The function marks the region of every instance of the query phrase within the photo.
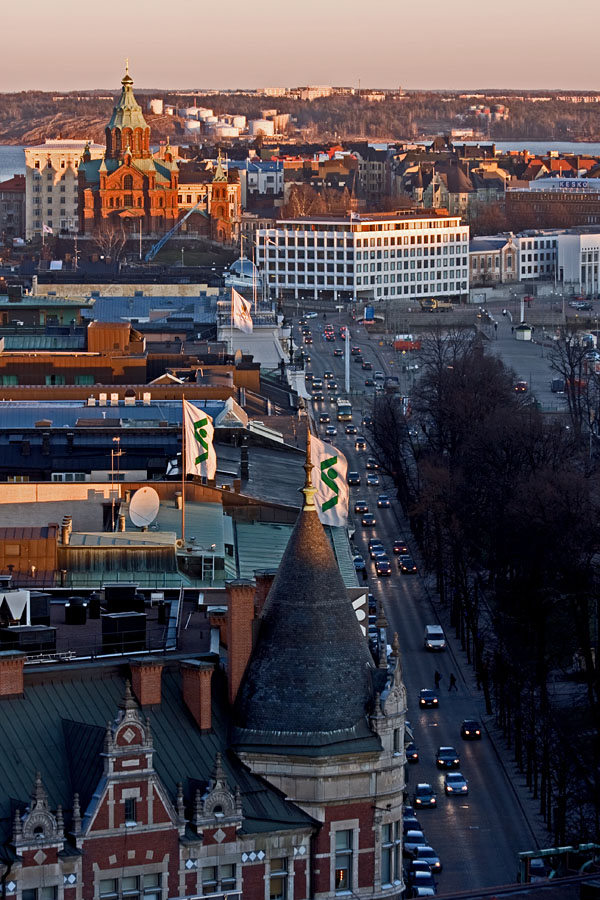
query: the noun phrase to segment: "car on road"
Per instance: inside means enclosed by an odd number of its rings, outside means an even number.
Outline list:
[[[380,494],[377,500],[377,504],[378,508],[390,508],[390,502],[389,498],[387,494]]]
[[[381,380],[381,381],[385,380],[385,376],[383,372],[379,371],[375,371],[374,376],[374,377],[376,381]]]
[[[433,848],[427,845],[421,845],[415,849],[414,854],[415,859],[422,860],[428,863],[434,872],[442,872],[442,865],[441,861],[433,849]]]
[[[418,763],[419,759],[419,754],[418,749],[414,743],[415,742],[410,742],[405,746],[406,759],[408,763]]]
[[[317,318],[317,313],[315,312],[308,312],[304,314],[304,318],[307,319],[312,319]]]
[[[420,823],[413,811],[412,815],[403,815],[403,835],[405,835],[407,831],[412,830],[422,830]]]
[[[312,335],[308,334],[304,336],[304,343],[308,345],[313,343],[313,340]]]
[[[408,804],[403,806],[402,814],[403,816],[403,822],[408,818],[412,817],[416,815],[414,807],[413,807]]]
[[[376,525],[376,521],[375,517],[373,513],[367,513],[369,512],[363,514],[361,522],[364,527],[372,527]]]
[[[358,346],[352,346],[351,349],[351,355],[353,356],[360,355],[362,352],[360,347]]]
[[[367,378],[364,382],[365,387],[374,387],[375,385],[375,381],[371,378]]]
[[[440,769],[457,769],[460,764],[460,760],[459,755],[455,748],[450,746],[442,746],[438,748],[436,756],[436,766]]]
[[[363,437],[357,437],[355,443],[355,449],[358,451],[365,451],[367,447],[366,439]]]
[[[403,849],[405,854],[409,855],[413,853],[418,847],[426,844],[426,839],[423,830],[414,830],[412,829],[407,831],[404,836]]]
[[[337,382],[333,380],[329,380],[327,386],[327,390],[331,392],[332,391],[336,391],[338,388]]]
[[[332,332],[330,332],[325,334],[325,340],[329,342],[334,342],[336,339],[336,335]]]
[[[437,799],[436,794],[432,786],[427,783],[420,783],[416,785],[414,796],[414,806],[419,809],[428,807],[433,808],[437,806]]]
[[[312,376],[314,377],[312,383],[313,389],[322,389],[323,387],[323,381],[321,378]]]
[[[527,381],[522,380],[516,382],[514,388],[515,392],[520,393],[525,393],[528,389],[528,385]]]
[[[362,499],[357,499],[355,502],[354,509],[355,513],[365,513],[369,511],[367,501]]]
[[[305,382],[312,382],[314,377],[313,373],[312,372],[308,372],[306,373],[305,374]]]
[[[365,359],[362,363],[362,370],[367,371],[372,371],[373,367],[371,362],[366,360]]]
[[[380,486],[380,481],[379,477],[377,473],[370,472],[367,473],[366,482],[367,486]]]
[[[366,415],[363,417],[362,424],[365,426],[371,426],[372,424],[372,416],[370,415]]]
[[[366,461],[366,469],[369,470],[375,470],[379,468],[379,466],[377,461],[374,456],[369,456]]]
[[[345,427],[345,433],[349,435],[353,435],[357,434],[357,426],[353,424],[347,424]]]
[[[393,553],[397,555],[408,555],[408,548],[404,541],[400,540],[394,540],[393,545]]]
[[[356,486],[360,485],[361,481],[359,473],[355,471],[350,471],[347,475],[347,484],[351,486]]]
[[[326,380],[332,379],[334,378],[334,374],[333,372],[328,370],[323,373],[323,379]]]
[[[419,696],[419,708],[437,708],[439,704],[439,699],[436,691],[429,689],[421,689]]]
[[[367,597],[368,601],[368,607],[369,613],[375,613],[377,609],[377,603],[373,594],[369,592]]]
[[[468,782],[460,772],[450,772],[445,777],[444,789],[446,794],[454,796],[459,795],[468,795]]]
[[[334,357],[343,357],[343,349],[341,348],[335,348],[333,352]]]
[[[478,721],[474,719],[466,719],[462,722],[460,731],[461,737],[465,740],[481,740],[482,736],[482,732],[481,727]]]
[[[323,402],[324,400],[324,395],[322,391],[321,390],[317,390],[312,392],[312,400],[316,402]]]
[[[437,891],[436,882],[429,866],[429,872],[422,870],[415,871],[409,878],[409,883],[411,892],[408,896],[415,898],[437,896]]]
[[[356,554],[353,558],[354,567],[356,571],[361,571],[366,569],[366,564],[364,559],[361,554]]]
[[[319,422],[322,424],[326,424],[330,423],[330,418],[329,414],[325,413],[321,413],[319,417]]]
[[[409,556],[399,556],[399,567],[402,574],[416,574],[418,570],[416,564],[413,559]]]
[[[371,558],[374,558],[377,553],[384,552],[384,547],[380,539],[376,538],[371,538],[368,542],[368,550]]]
[[[378,577],[391,576],[392,572],[392,567],[389,558],[381,556],[377,558],[375,563],[376,573]]]
[[[332,437],[337,435],[337,430],[335,426],[334,425],[331,425],[327,426],[326,431],[327,436],[328,436]]]
[[[440,625],[426,625],[424,637],[424,646],[426,650],[435,651],[444,651],[446,648],[446,642],[445,635]]]

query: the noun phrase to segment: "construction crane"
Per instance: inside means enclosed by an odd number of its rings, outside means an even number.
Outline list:
[[[153,260],[158,253],[162,248],[179,229],[189,216],[199,208],[204,201],[200,201],[192,207],[186,213],[171,229],[156,242],[145,255],[145,262],[149,262]]]

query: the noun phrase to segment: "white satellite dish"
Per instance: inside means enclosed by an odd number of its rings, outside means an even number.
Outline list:
[[[150,487],[144,487],[137,490],[131,499],[129,507],[129,516],[132,523],[137,527],[147,527],[152,523],[158,514],[160,503],[159,497],[156,491]]]

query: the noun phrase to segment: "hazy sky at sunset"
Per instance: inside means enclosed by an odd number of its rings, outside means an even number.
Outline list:
[[[5,0],[2,5],[3,49],[0,61],[0,91],[35,89],[61,90],[118,87],[126,55],[130,58],[131,72],[138,87],[174,88],[288,86],[303,84],[357,85],[378,87],[437,88],[474,88],[478,87],[600,89],[597,46],[600,6],[590,0],[572,13],[552,1],[543,5],[514,0],[495,4],[478,0],[301,0],[229,0],[225,3],[196,0],[104,0],[100,3],[63,0],[57,2]]]

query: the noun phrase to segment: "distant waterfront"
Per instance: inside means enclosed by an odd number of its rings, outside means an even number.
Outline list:
[[[23,146],[8,145],[0,146],[0,181],[4,181],[9,179],[16,174],[25,174],[25,159],[23,151]]]
[[[578,154],[582,156],[600,156],[600,142],[561,142],[533,140],[526,139],[509,141],[495,141],[486,138],[478,141],[466,141],[456,140],[457,145],[465,143],[469,145],[495,143],[498,150],[503,151],[515,151],[526,149],[533,154],[543,155],[549,151],[556,151],[563,154]],[[0,181],[7,180],[15,174],[25,174],[25,162],[23,150],[23,146],[11,145],[0,145]]]

